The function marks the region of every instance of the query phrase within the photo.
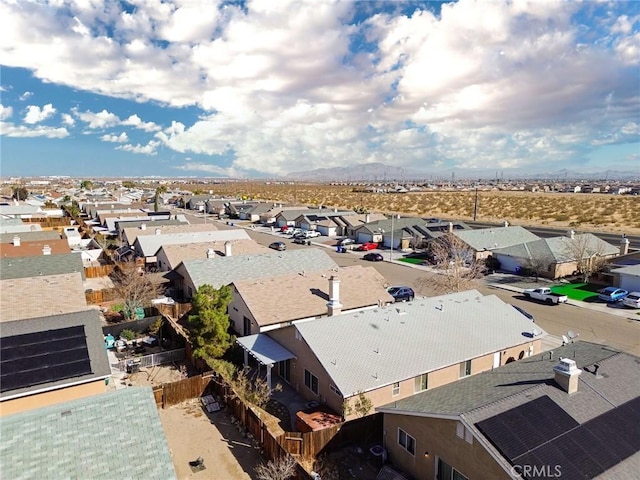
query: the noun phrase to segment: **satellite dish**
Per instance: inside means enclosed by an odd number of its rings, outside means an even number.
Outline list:
[[[571,330],[567,332],[567,335],[568,337],[571,341],[573,344],[573,340],[579,336],[579,334],[577,334]]]
[[[567,336],[563,335],[562,336],[563,345],[565,345],[569,343],[569,338],[568,340]]]

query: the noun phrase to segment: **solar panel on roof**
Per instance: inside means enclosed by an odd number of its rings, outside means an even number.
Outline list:
[[[53,330],[3,337],[0,347],[0,392],[4,392],[81,376],[92,373],[84,326],[75,326]]]
[[[547,397],[541,398],[475,424],[512,465],[530,465],[529,475],[523,475],[526,479],[547,478],[548,472],[545,468],[559,466],[562,478],[573,478],[588,479],[596,477],[632,455],[640,451],[640,432],[637,427],[640,423],[640,396],[583,424],[579,425],[558,406]],[[546,417],[558,419],[565,428],[547,430],[548,426],[542,421],[541,426],[550,436],[538,444],[519,454],[514,455],[522,446],[531,444],[532,431],[519,429],[511,430],[507,425],[515,426],[512,420],[522,413],[522,408],[530,408],[533,412],[547,404],[551,413]],[[570,428],[571,424],[578,425]]]
[[[527,403],[475,424],[498,450],[510,461],[522,454],[578,425],[576,421],[547,396],[543,396]]]

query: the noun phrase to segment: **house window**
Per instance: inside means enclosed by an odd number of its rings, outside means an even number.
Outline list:
[[[449,465],[440,458],[438,458],[438,469],[437,478],[440,480],[468,480],[466,476],[462,475],[459,471]]]
[[[467,360],[467,361],[460,363],[460,372],[459,376],[461,377],[465,377],[471,375],[471,360]]]
[[[392,386],[392,395],[395,396],[399,395],[400,391],[400,383],[398,382],[394,382]]]
[[[420,392],[428,389],[428,375],[429,374],[425,373],[417,377],[415,377],[415,383],[414,392]]]
[[[467,443],[472,444],[473,442],[473,435],[471,431],[461,422],[458,422],[456,426],[456,433],[459,438],[464,439]]]
[[[305,369],[304,372],[304,382],[306,387],[310,389],[313,393],[317,395],[319,391],[318,388],[318,378],[310,372],[309,371]]]
[[[335,386],[331,384],[330,385],[330,390],[335,394],[341,397],[342,397],[342,395],[338,388]]]
[[[403,430],[399,428],[398,431],[398,442],[400,446],[412,455],[415,455],[415,439]]]

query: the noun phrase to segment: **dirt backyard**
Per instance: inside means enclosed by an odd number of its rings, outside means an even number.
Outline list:
[[[247,438],[243,437],[231,420],[231,416],[225,411],[207,414],[202,408],[197,399],[164,409],[159,409],[160,418],[165,432],[175,468],[179,480],[191,479],[210,480],[255,480],[254,468],[263,461],[259,453]],[[206,469],[199,471],[193,471],[189,463],[195,460],[202,456]]]

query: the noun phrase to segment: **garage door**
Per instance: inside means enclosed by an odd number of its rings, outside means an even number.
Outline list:
[[[625,275],[621,274],[620,277],[620,288],[624,289],[628,291],[640,291],[640,278],[638,277]]]

